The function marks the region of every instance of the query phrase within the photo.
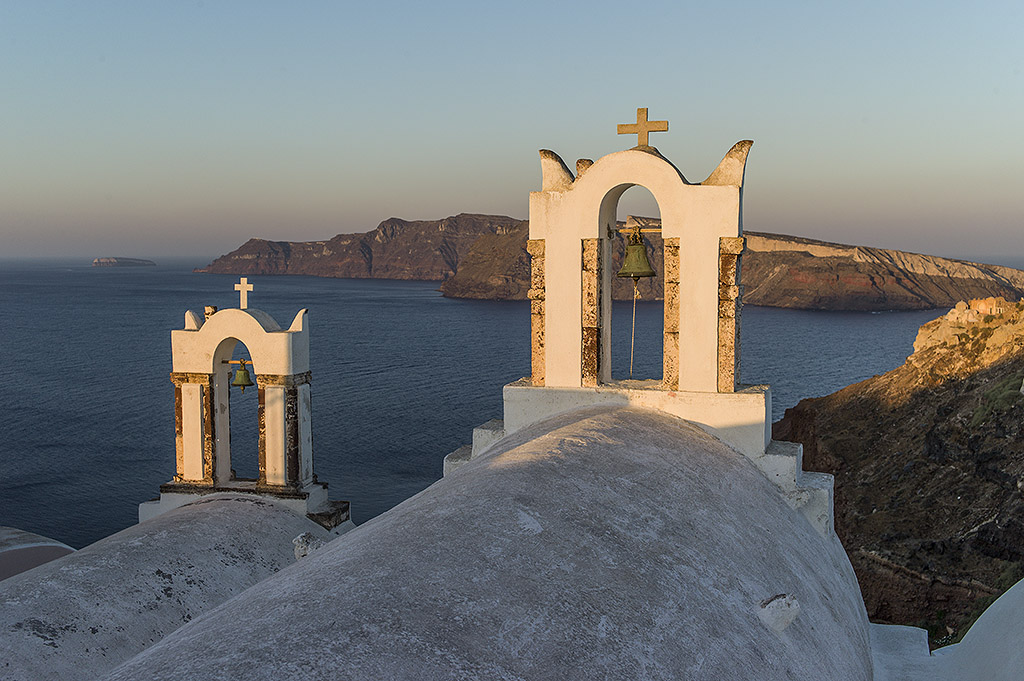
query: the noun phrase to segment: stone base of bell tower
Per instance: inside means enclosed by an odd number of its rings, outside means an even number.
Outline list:
[[[328,484],[315,482],[301,488],[285,487],[276,488],[258,484],[254,481],[233,481],[230,485],[222,486],[201,485],[173,482],[162,485],[160,497],[139,505],[139,523],[198,500],[212,494],[232,493],[270,499],[300,515],[304,515],[329,530],[340,529],[351,525],[348,501],[331,501],[328,497]]]
[[[710,393],[661,389],[662,382],[657,380],[635,380],[613,381],[593,387],[579,388],[535,386],[528,377],[503,386],[505,433],[511,433],[551,416],[587,407],[608,406],[629,406],[658,410],[694,423],[750,458],[763,456],[771,440],[771,391],[767,385],[741,386],[734,392]]]

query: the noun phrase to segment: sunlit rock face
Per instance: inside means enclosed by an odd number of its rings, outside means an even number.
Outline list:
[[[196,617],[295,561],[292,539],[305,531],[326,539],[328,532],[312,521],[270,501],[249,495],[217,494],[122,531],[71,554],[0,582],[0,630],[3,634],[0,679],[14,681],[94,679]]]
[[[339,678],[482,679],[819,679],[867,681],[872,678],[867,619],[854,574],[838,540],[818,533],[749,459],[687,422],[654,412],[594,409],[563,415],[506,436],[485,453],[392,510],[346,534],[200,619],[187,625],[116,670],[110,679],[335,679]]]

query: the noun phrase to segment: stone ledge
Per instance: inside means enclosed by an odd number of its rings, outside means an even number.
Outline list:
[[[502,438],[505,433],[503,420],[498,419],[492,419],[473,429],[472,452],[471,458],[475,458],[478,456],[495,442]]]
[[[448,454],[443,461],[443,477],[448,475],[462,465],[469,462],[472,457],[473,446],[468,444]]]
[[[350,503],[347,501],[327,501],[327,508],[318,512],[307,513],[308,518],[328,530],[332,530],[350,519]]]

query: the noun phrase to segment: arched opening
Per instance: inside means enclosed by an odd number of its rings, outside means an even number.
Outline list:
[[[633,320],[634,278],[616,276],[622,265],[629,235],[619,231],[637,224],[644,230],[660,227],[661,215],[657,202],[651,192],[641,185],[624,185],[612,190],[604,201],[615,201],[614,205],[605,207],[601,214],[615,216],[615,225],[610,245],[609,261],[611,301],[610,326],[610,371],[612,380],[662,380],[663,372],[664,305],[664,248],[660,232],[642,231],[648,259],[655,273],[653,277],[636,279],[636,289],[639,294],[635,307],[635,330]],[[631,343],[632,347],[632,376],[630,371]]]
[[[253,382],[257,382],[258,368],[252,364],[250,354],[244,343],[234,338],[227,338],[220,343],[215,354],[215,366],[214,387],[216,450],[215,483],[220,486],[238,482],[256,482],[259,478],[259,399],[257,384],[246,388],[232,387],[231,383],[240,365],[231,361],[246,360],[246,367]]]

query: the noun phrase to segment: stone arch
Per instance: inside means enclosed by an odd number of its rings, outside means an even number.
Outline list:
[[[705,182],[691,185],[677,168],[652,147],[639,147],[607,155],[596,162],[579,160],[575,178],[555,152],[542,150],[542,189],[530,196],[530,253],[533,259],[530,297],[533,344],[533,384],[555,387],[594,387],[610,380],[609,344],[610,286],[609,244],[615,224],[615,207],[622,194],[632,186],[642,186],[653,195],[661,211],[662,235],[665,242],[665,337],[663,345],[663,389],[731,393],[736,387],[737,341],[738,259],[742,250],[741,193],[743,170],[750,142],[741,142],[735,145]],[[685,362],[680,359],[679,346],[687,347]]]
[[[228,363],[234,355],[238,345],[245,347],[251,360],[252,352],[248,350],[248,345],[235,337],[227,337],[220,342],[213,354],[212,404],[214,412],[214,484],[220,486],[230,485],[236,481],[234,470],[236,464],[233,458],[233,440],[231,432],[231,381],[234,367]],[[261,368],[255,361],[251,361],[248,368],[255,383],[254,389],[259,391],[259,373]],[[257,432],[263,432],[263,410],[258,407],[256,415],[257,423]],[[258,466],[263,462],[259,461],[262,449],[259,445],[256,452],[238,452],[244,455],[256,455]],[[262,404],[262,400],[258,400],[258,406]],[[257,473],[257,481],[261,477]]]
[[[599,307],[595,310],[588,302],[585,292],[582,313],[585,321],[596,317],[601,321],[599,334],[584,329],[584,337],[596,335],[600,337],[600,352],[589,357],[584,349],[583,367],[597,365],[596,381],[583,380],[585,386],[612,382],[611,367],[611,333],[612,281],[616,274],[613,270],[613,249],[620,247],[620,236],[617,232],[618,205],[623,195],[634,187],[646,190],[655,200],[661,214],[661,205],[654,193],[644,184],[637,182],[629,182],[616,185],[607,190],[601,201],[598,216],[601,237],[600,254],[596,259],[592,253],[589,257],[591,262],[597,261],[600,265],[600,277],[594,277],[587,265],[588,251],[593,252],[595,246],[584,241],[584,253],[584,292],[595,286],[599,291]],[[674,386],[675,377],[669,373],[664,357],[668,356],[664,351],[663,339],[663,383],[666,376]],[[666,297],[663,307],[664,328],[668,328],[670,323],[669,316],[664,311],[669,309],[670,300]],[[665,277],[667,270],[655,274],[663,278],[666,290],[669,290],[669,280]],[[670,302],[678,302],[675,297]]]

